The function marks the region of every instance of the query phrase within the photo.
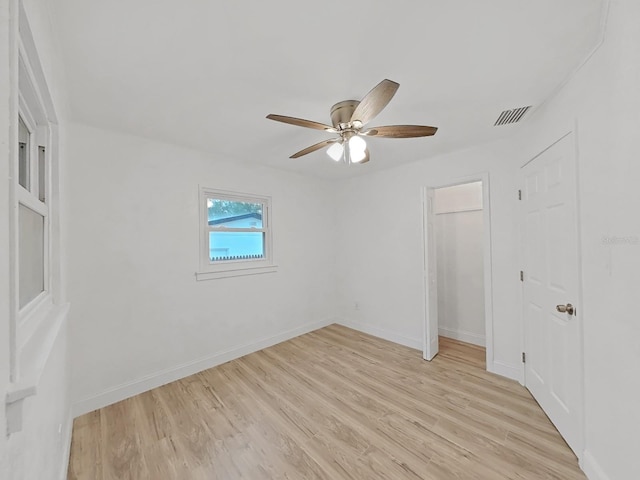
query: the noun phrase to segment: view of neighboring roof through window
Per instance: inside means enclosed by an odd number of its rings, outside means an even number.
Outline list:
[[[236,201],[220,198],[207,198],[208,224],[211,228],[209,235],[209,255],[211,262],[258,259],[264,258],[265,252],[265,235],[263,229],[263,204]]]

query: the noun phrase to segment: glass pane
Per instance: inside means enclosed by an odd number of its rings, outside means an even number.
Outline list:
[[[211,262],[250,259],[259,259],[264,258],[264,232],[209,232],[209,253]]]
[[[214,226],[223,226],[231,228],[262,228],[262,213],[263,203],[253,203],[234,201],[221,199],[207,198],[208,218],[208,224]]]
[[[19,118],[19,135],[18,170],[19,184],[28,190],[29,188],[29,175],[30,171],[29,159],[30,137],[30,132],[20,116]]]
[[[19,266],[19,306],[22,308],[39,295],[44,289],[44,217],[23,205],[19,205]]]
[[[40,201],[46,202],[46,165],[45,146],[39,146],[38,153],[38,186],[39,194],[38,196]]]

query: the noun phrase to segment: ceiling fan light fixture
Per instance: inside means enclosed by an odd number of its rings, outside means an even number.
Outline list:
[[[340,161],[343,155],[344,149],[342,143],[335,143],[327,150],[327,154],[336,162]]]
[[[357,135],[353,135],[349,140],[349,146],[353,153],[355,151],[360,151],[364,152],[364,151],[367,147],[366,141],[361,137]]]
[[[358,151],[352,151],[351,154],[351,163],[360,163],[364,161],[367,156],[367,151],[365,150],[360,150]]]
[[[399,86],[397,82],[385,79],[368,92],[361,101],[353,100],[340,101],[331,107],[331,119],[333,126],[300,118],[271,114],[267,115],[268,119],[297,126],[320,130],[337,134],[338,138],[334,137],[317,143],[295,153],[289,158],[298,158],[330,145],[326,153],[336,162],[341,161],[347,165],[359,163],[367,163],[370,159],[369,150],[363,136],[382,138],[410,138],[431,136],[436,133],[437,127],[418,125],[394,125],[365,128],[365,125],[383,110],[395,94]]]
[[[349,163],[359,163],[363,162],[368,155],[367,146],[366,141],[361,137],[357,135],[354,135],[349,138],[348,142],[349,152]]]

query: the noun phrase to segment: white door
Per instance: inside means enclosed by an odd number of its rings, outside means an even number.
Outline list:
[[[438,329],[438,314],[437,307],[438,303],[437,288],[437,257],[435,227],[434,200],[434,190],[430,188],[425,189],[424,217],[426,249],[425,256],[425,272],[427,295],[426,317],[425,328],[425,337],[423,353],[423,358],[430,361],[435,357],[439,350]]]
[[[527,387],[575,453],[581,456],[582,444],[582,374],[583,367],[581,313],[579,305],[579,261],[576,195],[576,161],[573,135],[570,134],[550,147],[522,168],[521,214],[524,257],[523,295],[525,347],[525,381]]]

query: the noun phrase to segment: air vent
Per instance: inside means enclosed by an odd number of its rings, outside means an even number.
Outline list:
[[[521,120],[522,118],[531,107],[532,106],[526,106],[510,110],[506,110],[501,113],[494,125],[497,126],[511,124],[515,123]]]

